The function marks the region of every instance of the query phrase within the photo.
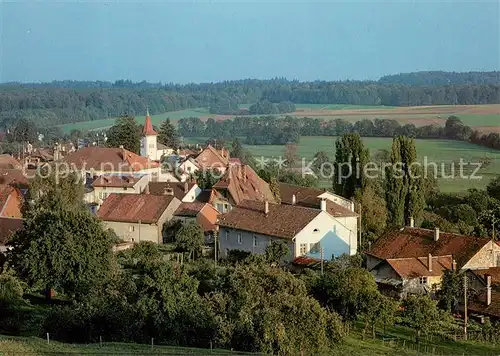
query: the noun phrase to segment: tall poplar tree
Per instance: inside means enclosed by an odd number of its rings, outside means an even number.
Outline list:
[[[388,225],[397,226],[403,226],[413,217],[418,224],[421,220],[425,202],[424,181],[423,172],[420,166],[413,163],[417,162],[417,156],[414,139],[404,136],[400,136],[393,139],[391,158],[391,166],[386,168],[386,202],[388,210]]]
[[[364,168],[369,160],[369,150],[365,147],[358,132],[345,134],[336,141],[335,162],[334,169],[335,167],[333,186],[334,191],[338,194],[349,199],[353,197],[358,189],[362,190],[368,185],[368,180],[364,173]]]

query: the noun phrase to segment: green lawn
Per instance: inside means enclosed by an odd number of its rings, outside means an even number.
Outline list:
[[[500,151],[494,150],[464,142],[444,140],[415,140],[419,159],[422,163],[427,160],[428,173],[432,174],[434,170],[433,161],[436,165],[439,173],[443,172],[445,176],[439,179],[440,189],[444,192],[462,192],[470,188],[484,188],[493,177],[500,174]],[[305,158],[307,163],[319,151],[325,151],[332,160],[334,158],[336,137],[302,137],[298,146],[298,153],[301,158]],[[278,157],[283,155],[285,147],[280,145],[244,145],[255,157]],[[391,150],[392,138],[370,138],[364,137],[363,141],[370,150],[371,155],[382,149]],[[464,165],[463,172],[463,177],[460,177],[459,162],[462,157],[464,163],[490,160],[489,164],[484,165],[477,174],[482,179],[468,179],[475,167],[471,165]],[[186,138],[185,143],[204,143],[207,138]],[[455,164],[455,178],[451,177],[452,164]],[[329,186],[330,182],[323,181],[322,185]]]
[[[390,355],[395,356],[430,355],[498,355],[500,351],[500,346],[490,343],[456,341],[433,337],[432,339],[422,340],[420,344],[415,344],[415,331],[399,326],[388,329],[384,335],[378,334],[376,339],[372,339],[370,334],[363,338],[359,329],[351,330],[350,335],[323,356],[375,356]],[[223,350],[217,350],[161,346],[141,345],[136,344],[118,343],[89,344],[85,345],[77,344],[68,344],[51,341],[48,345],[46,340],[33,337],[13,337],[0,335],[0,356],[39,355],[174,355],[259,355],[256,354]]]

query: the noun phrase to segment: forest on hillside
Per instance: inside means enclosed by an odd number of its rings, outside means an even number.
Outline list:
[[[121,80],[113,83],[100,81],[92,82],[64,81],[26,84],[14,83],[0,84],[0,127],[7,129],[21,119],[32,121],[38,126],[46,126],[116,117],[123,114],[142,115],[148,107],[153,114],[199,107],[208,107],[213,114],[241,115],[240,104],[252,104],[263,113],[274,113],[280,104],[283,108],[282,112],[288,112],[296,103],[324,104],[378,105],[395,106],[491,104],[500,103],[500,82],[493,80],[498,76],[498,72],[484,73],[451,73],[440,75],[431,75],[432,71],[423,73],[402,74],[392,79],[385,77],[378,81],[346,81],[342,82],[322,81],[306,82],[292,81],[281,78],[266,80],[249,79],[216,83],[187,84],[137,83]],[[415,85],[407,85],[413,77],[418,78]],[[450,84],[443,85],[441,81],[450,76]],[[263,103],[272,103],[269,111]],[[437,85],[420,84],[437,82]]]

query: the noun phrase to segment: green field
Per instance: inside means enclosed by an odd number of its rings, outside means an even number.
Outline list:
[[[491,127],[500,126],[500,105],[479,106],[483,108],[487,107],[490,113],[470,113],[470,110],[477,110],[477,106],[472,109],[466,106],[450,106],[416,107],[408,108],[384,106],[329,104],[296,104],[297,111],[292,115],[300,117],[320,118],[326,120],[341,118],[353,122],[365,119],[373,119],[377,118],[397,120],[403,124],[408,121],[418,125],[433,123],[444,124],[447,117],[454,114],[458,116],[467,125],[477,127]],[[169,118],[174,122],[185,117],[219,117],[225,115],[211,115],[207,108],[197,108],[163,113],[151,116],[154,125],[160,125],[163,120]],[[72,129],[86,130],[92,130],[107,129],[114,124],[115,118],[106,119],[60,125],[61,129],[68,134]],[[138,123],[144,123],[144,116],[136,116]],[[240,108],[248,108],[250,104],[241,104]]]
[[[458,141],[442,140],[415,140],[419,159],[422,163],[427,158],[429,175],[433,173],[432,161],[437,164],[438,173],[443,172],[447,177],[438,179],[440,188],[443,192],[461,192],[471,188],[484,188],[493,177],[500,174],[500,151],[490,149],[480,146]],[[305,158],[307,163],[311,160],[317,151],[325,151],[332,160],[334,158],[336,137],[302,137],[298,146],[298,153],[301,158]],[[284,154],[285,146],[275,145],[244,145],[255,157],[278,157]],[[482,179],[473,179],[461,178],[458,164],[461,157],[465,163],[473,162],[489,161],[489,164],[484,164],[477,174]],[[382,149],[391,150],[392,138],[370,138],[364,137],[363,142],[370,150],[371,155]],[[207,138],[190,138],[185,140],[186,143],[204,143]],[[463,176],[470,176],[475,166],[466,165],[463,170]],[[451,178],[451,164],[455,163],[455,178]],[[326,187],[330,182],[323,182]]]

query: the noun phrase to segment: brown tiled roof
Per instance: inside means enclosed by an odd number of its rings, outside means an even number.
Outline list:
[[[484,282],[485,280],[485,275],[490,275],[491,277],[491,284],[494,285],[498,285],[500,288],[500,267],[490,267],[492,268],[473,270],[470,271],[478,277],[480,277]]]
[[[215,231],[217,228],[217,224],[218,216],[220,215],[218,211],[212,206],[209,204],[205,204],[201,211],[200,212],[197,217],[197,222],[203,227],[204,231],[208,232],[211,231]]]
[[[166,195],[168,190],[171,189],[173,194],[177,199],[181,200],[186,196],[185,188],[185,184],[187,183],[187,191],[191,190],[196,183],[192,182],[149,182],[149,193],[153,195]]]
[[[142,177],[127,176],[105,175],[97,177],[92,184],[93,187],[133,187]]]
[[[299,256],[292,261],[292,264],[303,267],[314,268],[320,267],[321,263],[321,259],[305,256]]]
[[[367,254],[383,259],[407,258],[412,257],[426,257],[429,253],[435,256],[453,256],[460,268],[467,262],[485,245],[491,240],[485,238],[446,233],[441,232],[438,241],[434,241],[434,230],[406,227],[402,229],[392,231],[378,238]]]
[[[148,158],[140,156],[134,153],[124,149],[118,148],[86,147],[78,150],[64,157],[64,161],[77,169],[84,169],[88,170],[92,169],[102,171],[113,172],[121,171],[123,172],[138,171],[149,168],[157,167],[158,163],[150,161]]]
[[[473,301],[468,304],[468,308],[469,312],[477,313],[481,315],[494,317],[496,318],[500,318],[500,291],[492,289],[491,294],[491,304],[486,306],[486,290],[485,289],[476,296]]]
[[[199,153],[200,152],[192,149],[184,148],[186,149],[180,149],[178,153],[179,156],[197,156]]]
[[[196,161],[202,169],[220,168],[228,166],[229,161],[227,157],[221,155],[221,151],[217,150],[210,145],[209,145],[196,157]]]
[[[274,197],[269,187],[268,183],[259,177],[252,168],[247,165],[233,165],[235,166],[230,166],[222,177],[212,188],[216,190],[228,190],[236,205],[245,200],[266,201],[275,202]]]
[[[198,202],[190,202],[188,203],[182,203],[177,209],[173,215],[180,216],[196,217],[198,213],[202,210],[205,205],[204,203]]]
[[[12,156],[8,154],[0,154],[0,168],[3,169],[22,169],[22,164],[16,159]]]
[[[291,239],[313,220],[320,212],[319,210],[296,206],[275,204],[269,203],[269,212],[266,216],[264,212],[265,203],[261,202],[246,200],[226,214],[222,214],[219,219],[219,226],[223,226],[282,238]]]
[[[23,228],[23,219],[4,217],[0,217],[0,245],[5,245],[9,240],[13,233]]]
[[[452,256],[442,256],[440,257],[432,257],[432,271],[429,271],[428,264],[428,258],[423,257],[417,258],[388,259],[386,261],[394,270],[401,277],[410,279],[427,276],[441,276],[445,270],[448,270],[452,268]]]
[[[28,188],[29,183],[28,182],[28,177],[35,177],[36,173],[36,170],[27,169],[23,171],[19,169],[0,169],[0,184],[11,185],[20,188],[24,188],[24,189]]]
[[[320,209],[321,205],[321,199],[317,197],[325,192],[325,190],[315,188],[298,186],[279,182],[281,202],[281,204],[293,204],[293,197],[295,194],[295,205]],[[328,213],[335,217],[345,217],[358,216],[356,213],[336,203],[326,199],[326,205]]]
[[[139,222],[151,224],[156,223],[166,209],[175,198],[174,196],[164,195],[160,196],[156,195],[138,194],[125,194],[111,193],[105,200],[99,209],[97,214],[101,219],[106,221],[129,222]]]
[[[41,159],[45,161],[50,161],[54,160],[54,151],[53,149],[45,148],[35,148],[31,154],[30,153],[30,157],[40,158]]]

